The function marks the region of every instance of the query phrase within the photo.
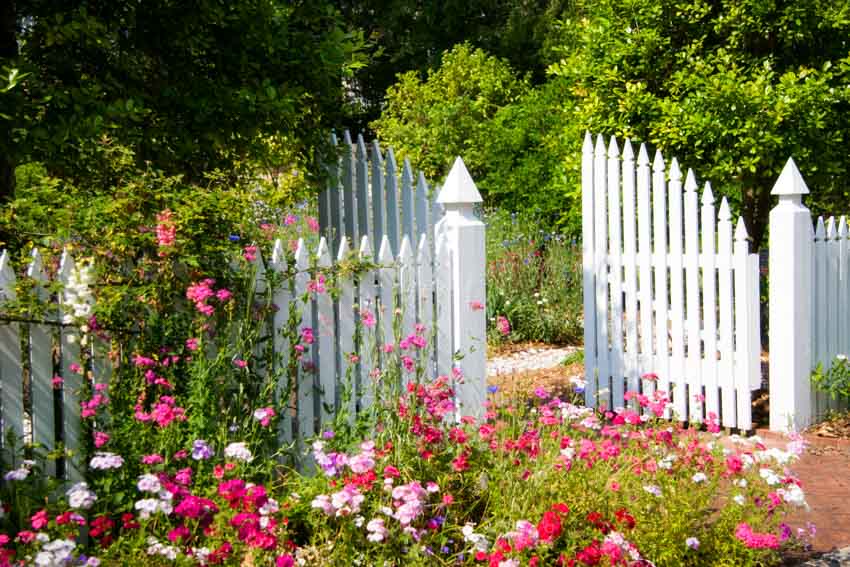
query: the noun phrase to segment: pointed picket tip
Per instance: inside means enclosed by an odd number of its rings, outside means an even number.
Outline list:
[[[273,246],[272,253],[272,263],[278,270],[282,270],[286,268],[286,256],[284,247],[282,242],[280,239],[276,239]]]
[[[426,234],[421,234],[419,241],[417,255],[418,262],[421,264],[430,260],[430,248]]]
[[[383,161],[382,153],[380,147],[378,140],[373,140],[372,144],[372,155],[371,157],[373,161],[379,164]]]
[[[605,141],[602,135],[598,134],[597,136],[595,148],[594,152],[596,156],[604,156],[606,153]]]
[[[713,193],[710,182],[706,182],[701,201],[704,206],[714,206],[714,198]]]
[[[366,146],[362,134],[358,134],[357,139],[357,157],[361,160],[365,160],[367,155]]]
[[[346,129],[343,134],[343,139],[345,144],[350,145],[348,146],[352,145],[352,139],[349,130]]]
[[[379,256],[378,258],[380,263],[385,265],[389,264],[393,262],[393,257],[389,240],[387,235],[383,235],[379,251]]]
[[[331,258],[328,245],[325,237],[321,237],[316,253],[317,260],[317,264],[319,267],[326,268],[330,267],[332,265]],[[342,240],[346,240],[347,238],[343,236]]]
[[[408,235],[405,235],[402,240],[399,253],[399,259],[403,262],[409,262],[413,257],[413,253],[411,244]]]
[[[677,158],[673,157],[670,163],[670,168],[669,173],[671,181],[680,181],[682,176],[680,167]]]
[[[645,144],[641,143],[638,154],[638,165],[644,166],[649,164],[649,160],[648,155]]]
[[[330,141],[331,145],[335,146],[338,144],[338,140],[335,132],[332,132],[330,135]]]
[[[583,153],[588,154],[593,154],[593,144],[592,137],[589,131],[586,131],[585,134],[582,149]]]
[[[653,160],[653,171],[658,172],[663,172],[665,168],[665,163],[661,151],[657,148]]]
[[[397,168],[396,158],[395,157],[394,152],[392,147],[389,147],[386,154],[386,158],[388,174],[392,174],[394,175]]]
[[[838,235],[840,239],[844,239],[847,237],[848,231],[846,217],[842,215],[840,218],[838,225]]]
[[[425,191],[427,197],[428,185],[426,179],[423,172],[419,170],[417,180],[417,190],[421,189]]]
[[[749,238],[743,218],[744,217],[739,217],[737,223],[735,231],[735,239],[739,241],[746,240]]]
[[[615,136],[612,136],[609,144],[608,153],[608,158],[615,158],[619,157],[620,153],[618,144]]]
[[[628,137],[625,141],[623,151],[623,161],[634,161],[634,155],[632,145]]]
[[[402,172],[402,176],[403,182],[409,182],[412,186],[413,176],[412,170],[409,159],[406,156],[403,162]]]
[[[348,258],[350,251],[350,247],[348,243],[348,238],[342,238],[339,247],[337,255],[337,262],[341,262]]]
[[[37,248],[34,248],[30,255],[31,259],[27,269],[27,275],[28,277],[38,281],[45,281],[46,277],[44,272],[42,256]]]
[[[437,203],[445,205],[452,204],[469,204],[482,202],[483,200],[461,157],[457,157],[448,175],[437,199]]]
[[[826,225],[826,238],[832,240],[835,236],[835,224],[834,217],[830,216],[827,220]]]
[[[309,254],[305,243],[303,238],[299,238],[297,244],[295,255],[295,265],[297,269],[302,270],[309,268]]]
[[[807,186],[793,159],[789,158],[774,186],[771,192],[772,195],[802,195],[810,193]]]
[[[825,223],[823,217],[823,216],[819,216],[816,223],[815,238],[819,240],[824,240],[826,233]]]
[[[10,265],[9,255],[7,250],[3,250],[2,254],[0,254],[0,300],[14,301],[16,299],[15,284],[15,275]]]
[[[727,221],[731,219],[730,209],[726,197],[722,197],[721,203],[718,214],[718,219],[722,221]]]
[[[359,248],[359,257],[361,261],[364,260],[371,259],[373,255],[371,244],[368,235],[362,236]]]
[[[58,274],[60,281],[67,282],[75,266],[75,261],[69,250],[66,248],[63,252],[60,261],[59,271]]]
[[[692,169],[689,168],[686,175],[685,188],[685,192],[692,192],[697,190],[697,184],[695,176]]]

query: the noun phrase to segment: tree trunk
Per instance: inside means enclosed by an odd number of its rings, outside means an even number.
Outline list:
[[[0,124],[0,204],[8,202],[14,197],[15,189],[15,165],[11,150],[12,146],[11,129],[13,124],[8,120],[3,120]],[[4,0],[0,5],[0,63],[11,64],[18,56],[18,50],[16,32],[16,11],[15,0]]]

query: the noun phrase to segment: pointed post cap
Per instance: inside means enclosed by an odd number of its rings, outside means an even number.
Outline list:
[[[445,205],[458,204],[470,204],[482,202],[483,200],[462,159],[457,157],[449,173],[437,199],[437,203]]]
[[[809,194],[809,190],[793,159],[789,158],[774,186],[771,192],[772,195],[784,196]]]

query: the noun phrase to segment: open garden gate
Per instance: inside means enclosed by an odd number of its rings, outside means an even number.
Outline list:
[[[715,419],[721,426],[751,430],[751,391],[760,387],[759,292],[758,255],[749,253],[748,234],[740,217],[733,231],[729,206],[724,197],[717,212],[710,184],[705,184],[699,206],[696,178],[690,169],[685,177],[683,194],[682,173],[674,157],[667,168],[660,152],[656,151],[651,169],[646,147],[641,144],[636,161],[629,139],[624,144],[622,154],[614,137],[607,146],[600,134],[594,146],[589,132],[584,139],[582,162],[582,215],[586,401],[589,406],[615,408],[625,406],[628,390],[651,396],[657,391],[668,392],[676,419],[697,423]]]

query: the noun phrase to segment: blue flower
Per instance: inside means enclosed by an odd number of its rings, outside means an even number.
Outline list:
[[[498,391],[498,386],[488,386],[487,390],[488,390],[489,393],[494,394]]]
[[[237,234],[232,234],[229,236],[229,240],[232,242],[237,242],[240,240],[240,236]]]

